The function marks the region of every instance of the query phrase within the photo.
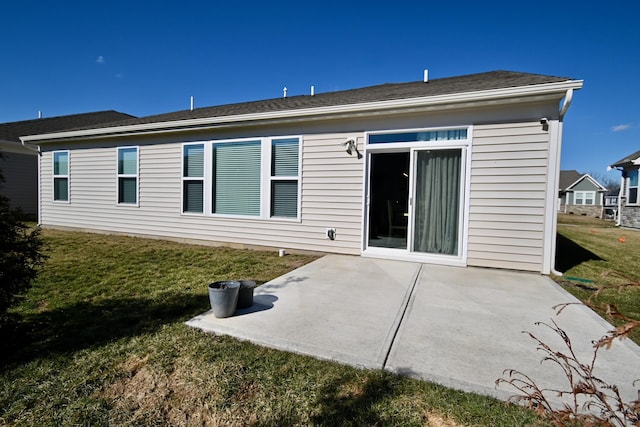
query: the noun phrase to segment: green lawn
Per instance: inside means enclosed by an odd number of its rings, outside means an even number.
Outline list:
[[[562,277],[555,277],[555,280],[580,299],[585,300],[594,294],[597,289],[613,286],[610,290],[603,291],[592,301],[599,307],[607,303],[614,304],[624,314],[634,319],[640,319],[640,285],[622,290],[617,289],[616,285],[640,282],[640,230],[617,228],[613,222],[573,215],[559,215],[557,258],[556,266],[564,273]],[[640,345],[640,330],[635,330],[630,337]],[[604,316],[604,310],[597,310]],[[614,324],[621,323],[613,319]]]
[[[205,425],[354,425],[512,426],[539,425],[539,421],[528,411],[490,398],[457,391],[376,370],[365,370],[260,347],[227,337],[214,336],[185,326],[184,321],[209,309],[206,285],[213,280],[250,278],[261,284],[314,259],[310,256],[292,255],[280,258],[276,253],[195,246],[157,240],[44,230],[49,260],[23,304],[14,311],[16,326],[1,331],[0,378],[0,425],[50,426],[69,425],[163,425],[170,426]]]

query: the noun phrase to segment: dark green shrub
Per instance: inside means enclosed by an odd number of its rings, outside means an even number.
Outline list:
[[[42,252],[43,243],[40,237],[40,230],[36,228],[30,228],[19,220],[18,212],[10,208],[8,197],[0,195],[0,327],[5,323],[8,309],[16,305],[31,286],[32,281],[36,278],[38,271],[44,260]],[[0,172],[0,182],[4,181]]]

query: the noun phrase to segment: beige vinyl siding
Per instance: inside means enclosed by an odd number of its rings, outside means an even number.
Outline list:
[[[301,220],[227,218],[204,215],[181,213],[181,193],[182,142],[139,145],[139,206],[117,205],[116,147],[79,149],[70,149],[70,203],[52,203],[52,151],[44,152],[41,164],[41,208],[43,225],[177,239],[230,244],[236,246],[261,246],[300,250],[308,250],[352,254],[359,254],[361,249],[362,187],[363,161],[347,155],[341,146],[346,134],[307,135],[301,139],[303,154],[301,177]],[[337,238],[333,241],[326,239],[326,228],[337,228]],[[123,145],[136,146],[136,140],[129,140]]]
[[[357,159],[355,154],[351,156],[346,154],[341,144],[351,135],[337,134],[304,136],[302,164],[302,223],[315,230],[315,234],[324,235],[326,228],[336,228],[337,236],[335,242],[325,239],[314,244],[323,244],[320,250],[335,251],[334,247],[340,247],[342,253],[359,254],[361,250],[361,239],[363,176],[364,159]],[[357,141],[359,146],[363,146],[363,137],[358,137]]]
[[[473,136],[469,215],[468,248],[467,264],[471,266],[496,267],[541,272],[543,262],[544,222],[548,159],[549,135],[538,123],[511,123],[507,124],[475,125],[473,129]]]

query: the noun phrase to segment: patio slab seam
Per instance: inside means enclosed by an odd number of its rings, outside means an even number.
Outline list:
[[[381,368],[386,370],[388,362],[402,325],[408,314],[410,305],[413,301],[416,287],[422,276],[424,264],[419,264],[418,270],[412,280],[412,284],[409,288],[401,305],[399,314],[396,318],[391,326],[388,334],[383,345],[384,357],[381,364]]]

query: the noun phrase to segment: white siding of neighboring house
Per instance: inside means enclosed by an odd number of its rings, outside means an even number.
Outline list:
[[[474,125],[472,156],[469,219],[468,265],[473,266],[507,268],[540,272],[543,259],[544,219],[549,148],[549,133],[543,130],[539,123],[511,123],[511,124]]]
[[[139,146],[139,206],[117,206],[116,201],[116,147],[70,150],[70,203],[52,202],[52,151],[43,152],[41,165],[41,183],[42,223],[47,226],[68,227],[99,231],[227,244],[234,246],[261,246],[303,250],[313,250],[349,254],[359,254],[361,245],[362,195],[363,162],[345,154],[340,144],[345,140],[345,133],[304,136],[301,141],[303,148],[301,195],[301,222],[281,220],[226,218],[188,214],[181,214],[181,166],[182,142]],[[337,228],[337,238],[333,241],[326,239],[326,228]],[[361,136],[358,141],[361,146],[363,141]]]

